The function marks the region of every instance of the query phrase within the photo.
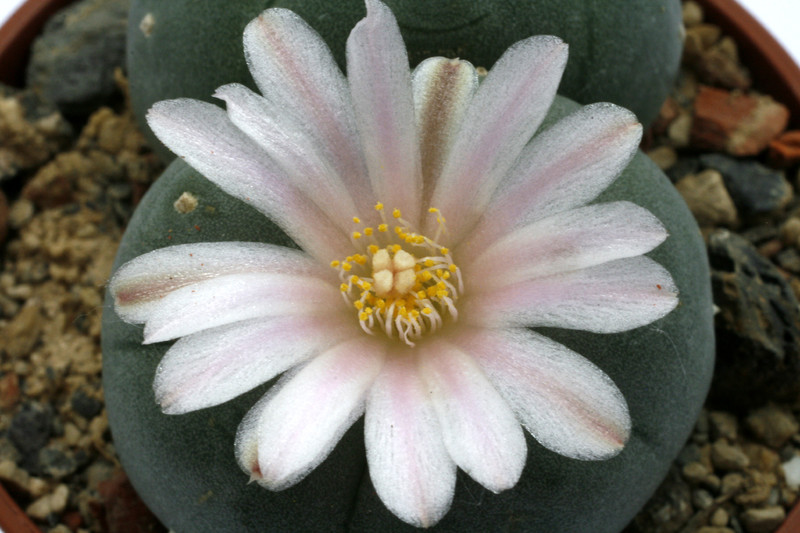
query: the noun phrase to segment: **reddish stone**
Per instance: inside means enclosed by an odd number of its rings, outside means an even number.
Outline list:
[[[800,129],[786,132],[776,139],[770,142],[769,147],[769,158],[771,163],[776,166],[783,167],[787,167],[800,162]]]
[[[18,402],[20,397],[19,380],[17,374],[13,372],[10,372],[0,377],[0,408],[7,409],[13,408]]]
[[[107,529],[116,533],[167,533],[166,529],[145,505],[138,496],[126,475],[123,471],[119,471],[111,479],[101,482],[97,488],[105,506],[104,511]]]
[[[735,156],[749,156],[758,154],[766,148],[770,142],[785,130],[789,119],[789,109],[767,96],[751,93],[731,92],[702,85],[695,101],[695,113],[691,133],[692,143],[699,148],[728,152]]]
[[[83,524],[83,519],[79,511],[75,511],[64,514],[61,518],[62,522],[72,531],[77,531]]]

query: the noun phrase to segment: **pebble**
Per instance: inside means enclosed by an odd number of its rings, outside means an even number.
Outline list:
[[[65,508],[68,500],[69,490],[65,484],[59,484],[52,493],[43,496],[36,500],[26,508],[26,513],[33,518],[37,520],[43,521],[47,519],[49,515],[61,513]]]
[[[727,511],[723,508],[719,506],[712,514],[710,520],[711,526],[719,527],[723,527],[727,525],[729,521],[729,515]]]
[[[711,425],[712,435],[714,439],[724,438],[730,441],[735,441],[738,436],[738,424],[737,417],[730,413],[719,411],[711,411],[709,414],[709,420]]]
[[[720,308],[715,320],[717,343],[717,358],[710,396],[715,401],[734,408],[750,409],[760,407],[770,401],[792,401],[800,395],[800,307],[788,282],[773,263],[759,254],[755,247],[742,237],[725,230],[716,230],[708,235],[708,249],[712,272],[712,287],[715,304]]]
[[[784,209],[794,196],[791,184],[787,181],[782,172],[770,169],[755,161],[739,161],[721,154],[708,154],[700,157],[701,164],[707,168],[713,168],[722,174],[725,186],[738,210],[743,216],[756,216],[774,213]]]
[[[678,161],[678,155],[674,148],[670,146],[661,146],[648,151],[647,154],[656,164],[661,170],[666,170],[673,166]]]
[[[87,395],[84,390],[80,389],[73,393],[71,400],[71,404],[73,411],[88,420],[92,419],[102,411],[103,407],[103,403],[96,398]]]
[[[749,466],[750,461],[746,454],[737,445],[732,445],[723,439],[719,439],[712,444],[711,451],[711,459],[715,468],[722,470],[730,470],[739,471]]]
[[[770,142],[768,157],[771,164],[778,167],[788,167],[800,162],[800,130],[793,130],[783,133],[782,135]]]
[[[725,226],[732,227],[737,225],[738,217],[736,207],[724,184],[722,175],[716,170],[710,169],[697,174],[689,174],[676,183],[676,187],[691,211],[700,226]]]
[[[23,405],[22,409],[13,417],[8,432],[8,436],[17,449],[26,457],[36,453],[45,446],[52,433],[53,423],[53,414],[51,406],[36,402],[30,402]]]
[[[734,530],[727,527],[704,526],[698,529],[693,533],[739,533]]]
[[[778,449],[788,442],[791,437],[800,431],[800,426],[792,413],[788,409],[772,404],[766,406],[750,413],[746,418],[745,423],[749,431],[753,433],[756,438],[775,449]]]
[[[29,355],[29,354],[38,341],[42,328],[42,322],[43,318],[40,313],[41,303],[35,300],[28,300],[17,315],[0,331],[0,338],[6,339],[4,349],[6,356],[10,359],[14,359]]]
[[[691,1],[684,2],[682,8],[682,16],[683,22],[686,27],[690,27],[699,24],[703,21],[703,11],[701,6],[697,2]]]
[[[789,110],[783,105],[764,95],[735,92],[702,85],[695,100],[694,117],[691,128],[691,144],[699,148],[726,152],[735,156],[750,156],[758,154],[785,130],[789,119]]]
[[[796,455],[781,465],[787,486],[792,490],[796,490],[800,489],[800,456]]]
[[[744,511],[741,516],[741,520],[748,533],[771,533],[782,523],[786,516],[785,510],[779,506],[771,506],[760,509],[748,509]]]

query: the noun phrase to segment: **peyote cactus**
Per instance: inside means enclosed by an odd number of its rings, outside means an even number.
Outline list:
[[[647,126],[656,116],[677,74],[683,44],[680,0],[563,0],[466,1],[388,0],[387,5],[395,12],[406,43],[412,68],[429,56],[457,57],[488,69],[512,43],[532,35],[557,35],[570,45],[570,60],[558,92],[581,103],[608,101],[632,110]],[[167,98],[188,97],[211,101],[211,93],[223,83],[240,82],[254,88],[242,56],[241,33],[246,23],[267,7],[285,7],[298,13],[325,39],[341,68],[345,68],[344,44],[350,30],[365,13],[362,0],[235,0],[223,2],[188,0],[133,0],[129,19],[128,42],[128,65],[134,111],[166,161],[174,157],[150,135],[143,116],[153,103]]]

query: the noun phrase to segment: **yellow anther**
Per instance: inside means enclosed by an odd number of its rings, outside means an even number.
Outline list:
[[[435,264],[433,260],[431,259],[427,259],[424,261],[424,265],[427,267],[431,267]]]
[[[376,308],[382,309],[386,307],[386,302],[385,300],[381,298],[376,298],[374,304]]]
[[[334,268],[338,267],[340,265],[340,261],[336,260],[332,260],[334,261],[331,261],[330,266]]]
[[[361,321],[365,321],[368,319],[369,315],[369,314],[363,311],[362,310],[359,314],[359,320]]]
[[[352,233],[353,240],[354,239],[359,239],[363,236],[362,235],[360,232],[356,231]]]
[[[430,207],[428,210],[429,213],[438,213],[439,211],[439,209],[434,207]]]
[[[354,307],[359,310],[363,309],[364,305],[364,303],[360,300],[353,302]]]
[[[378,211],[382,211],[384,207],[384,204],[381,202],[377,202],[375,206],[375,210]]]
[[[412,318],[418,318],[420,313],[415,309],[413,309],[411,313]]]
[[[397,244],[395,244],[390,247],[393,253],[396,253],[402,249],[401,245]]]
[[[427,295],[425,291],[423,290],[419,290],[417,293],[417,297],[420,299],[422,299],[426,298]]]
[[[352,283],[356,283],[360,280],[359,276],[355,275],[351,275],[350,278],[349,278]]]
[[[446,255],[449,254],[449,249],[445,247],[441,247],[440,250],[440,251],[442,255]]]
[[[344,262],[341,266],[342,270],[346,271],[346,272],[351,270],[352,266],[350,263]]]
[[[448,268],[448,269],[451,273],[455,273],[457,270],[457,266],[454,264],[450,264]]]
[[[387,232],[388,230],[388,225],[386,224],[380,224],[378,227],[378,231],[381,232]]]
[[[378,245],[372,244],[368,246],[368,250],[372,255],[376,254],[379,250],[379,247],[377,246]]]
[[[395,208],[392,213],[392,216],[397,219],[398,218],[399,218],[402,216],[400,210],[396,208]]]
[[[343,282],[340,286],[340,291],[343,292],[348,292],[349,288],[348,284],[344,283]]]
[[[436,296],[439,298],[443,298],[449,295],[447,290],[439,290],[436,292]]]
[[[425,307],[422,311],[424,314],[429,315],[432,313],[432,309],[428,307]]]
[[[353,222],[357,224],[359,224],[361,221],[359,217],[355,216],[352,219]]]
[[[366,263],[367,259],[366,257],[362,255],[359,255],[354,258],[354,261],[360,265],[364,265]]]
[[[446,280],[450,278],[451,276],[449,271],[445,271],[439,276],[444,280]]]
[[[373,235],[373,228],[369,227],[365,227],[364,229],[364,233],[366,236],[370,236]]]
[[[429,271],[425,271],[420,273],[421,278],[423,282],[426,282],[430,280],[433,276]]]
[[[372,284],[370,282],[362,281],[360,284],[360,288],[364,289],[362,290],[368,291],[372,288]]]

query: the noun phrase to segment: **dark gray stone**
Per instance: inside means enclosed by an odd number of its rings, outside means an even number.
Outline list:
[[[80,115],[85,114],[108,102],[115,93],[114,69],[124,66],[125,45],[129,0],[82,0],[58,13],[47,24],[42,35],[35,41],[27,73],[27,85],[39,90],[63,112],[69,115]]]
[[[74,411],[85,419],[89,420],[95,417],[102,411],[103,403],[97,399],[89,396],[82,390],[78,390],[72,395],[71,402],[71,406]]]
[[[39,475],[49,478],[59,480],[74,473],[78,468],[78,462],[75,457],[71,452],[62,450],[55,447],[49,446],[41,449],[38,454],[38,467]]]
[[[770,400],[794,402],[800,393],[800,308],[791,288],[776,267],[743,238],[726,230],[719,230],[709,235],[708,244],[715,304],[720,308],[715,320],[717,343],[717,363],[710,396],[713,403],[743,409],[759,406]]]
[[[760,164],[756,161],[743,161],[719,154],[707,154],[700,157],[700,163],[705,168],[713,168],[722,174],[726,187],[738,210],[745,217],[757,217],[761,215],[768,215],[782,210],[792,198],[793,194],[791,185],[780,171],[773,170]]]
[[[53,432],[53,414],[51,406],[35,402],[24,404],[18,413],[12,418],[8,433],[10,440],[23,456],[23,459],[33,457],[41,448],[45,446]],[[32,465],[27,464],[23,467]]]

